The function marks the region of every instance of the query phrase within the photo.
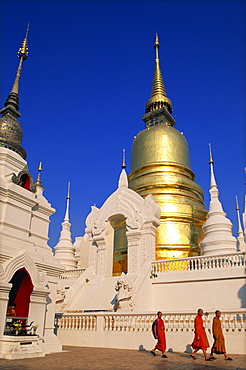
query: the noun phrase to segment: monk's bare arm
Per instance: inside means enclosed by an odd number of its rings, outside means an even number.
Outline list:
[[[157,335],[156,324],[153,325],[153,330],[154,338],[157,339],[158,339]]]

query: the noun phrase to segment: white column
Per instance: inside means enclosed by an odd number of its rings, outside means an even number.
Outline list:
[[[6,315],[8,302],[9,298],[9,293],[11,289],[12,285],[13,284],[1,282],[0,285],[0,336],[2,336],[4,332],[5,326]]]
[[[49,277],[48,288],[49,286],[50,293],[47,299],[46,313],[44,329],[44,337],[45,351],[46,353],[53,352],[58,352],[62,350],[62,347],[60,342],[57,337],[54,333],[55,309],[56,296],[57,292],[57,278],[55,277]]]
[[[157,224],[153,221],[149,221],[144,223],[143,228],[143,232],[141,250],[140,255],[141,253],[141,267],[143,266],[146,261],[150,262],[155,260],[156,259],[155,240]]]
[[[32,321],[34,321],[33,325],[38,325],[37,332],[37,334],[43,337],[44,331],[44,325],[46,306],[46,298],[49,294],[50,293],[48,289],[46,288],[35,288],[32,293],[30,297],[30,302],[28,320],[28,324]]]
[[[95,274],[97,271],[97,263],[98,253],[97,255],[98,248],[93,241],[92,233],[90,232],[88,232],[89,238],[89,264],[88,262],[89,267],[92,267]]]
[[[139,272],[140,268],[140,245],[142,234],[141,232],[137,231],[127,231],[126,234],[127,238],[128,250],[128,273],[131,274],[135,274]]]
[[[106,275],[106,243],[104,238],[100,238],[100,239],[95,240],[98,246],[97,266],[97,275],[104,276]],[[112,271],[111,274],[112,276]]]

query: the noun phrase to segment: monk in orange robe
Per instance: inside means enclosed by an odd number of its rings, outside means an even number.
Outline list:
[[[163,358],[167,358],[166,354],[165,356],[166,346],[165,327],[164,322],[162,319],[162,312],[158,311],[157,314],[157,319],[153,322],[152,326],[152,330],[154,338],[158,340],[157,344],[151,352],[155,357],[156,355],[155,350],[157,349],[161,351],[162,352],[162,356]]]
[[[214,341],[211,351],[210,357],[211,359],[215,359],[216,358],[212,355],[215,353],[216,354],[224,354],[225,360],[232,360],[226,353],[225,345],[225,341],[224,336],[222,332],[221,321],[220,323],[221,312],[218,310],[216,310],[215,313],[215,317],[213,318],[213,322],[212,329]]]
[[[208,340],[207,337],[204,326],[203,325],[203,321],[202,317],[203,315],[203,311],[202,309],[198,309],[198,313],[195,319],[194,324],[195,332],[195,336],[191,346],[194,350],[192,354],[189,355],[194,359],[196,359],[195,354],[200,348],[203,352],[206,361],[210,361],[211,360],[206,351],[209,346]]]

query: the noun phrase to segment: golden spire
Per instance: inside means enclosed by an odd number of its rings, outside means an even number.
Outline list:
[[[158,33],[156,31],[156,37],[154,45],[154,47],[156,50],[156,59],[158,59],[159,61],[158,50],[160,46],[158,37]]]
[[[38,174],[35,184],[41,187],[42,187],[41,176],[42,166],[42,162],[40,162],[38,168]]]
[[[6,108],[3,109],[0,113],[4,114],[3,113],[2,111],[11,107],[14,107],[15,111],[15,113],[12,109],[11,112],[16,116],[14,117],[19,117],[22,115],[18,112],[19,108],[19,102],[18,95],[19,89],[20,77],[22,69],[22,64],[24,59],[25,61],[28,57],[28,54],[27,39],[30,23],[28,23],[26,34],[21,47],[18,52],[17,55],[20,59],[14,83],[11,91],[4,105]]]
[[[156,64],[154,77],[152,89],[151,97],[153,97],[156,95],[162,95],[166,96],[166,92],[165,89],[161,72],[160,67],[159,55],[158,54],[159,48],[160,46],[157,31],[156,33],[156,37],[154,45],[154,47],[156,51],[156,61],[155,59]]]
[[[156,37],[155,39],[154,46],[156,54],[155,65],[155,69],[153,83],[152,88],[151,97],[147,103],[146,104],[146,113],[151,112],[158,109],[163,107],[164,106],[170,112],[168,113],[172,113],[172,103],[167,97],[163,81],[161,70],[160,68],[159,51],[160,46],[157,31],[156,33]]]
[[[23,60],[26,60],[28,56],[28,55],[27,38],[29,30],[30,24],[31,23],[28,23],[27,30],[26,29],[26,34],[21,47],[18,52],[17,56],[20,58],[23,58]]]
[[[21,47],[19,50],[17,55],[20,59],[15,78],[11,91],[5,103],[4,104],[4,108],[0,110],[0,114],[3,116],[0,119],[0,145],[10,149],[16,152],[21,155],[25,160],[26,154],[25,150],[21,147],[22,137],[22,131],[19,122],[15,119],[21,116],[19,109],[19,97],[18,99],[19,86],[23,60],[26,60],[28,56],[27,38],[30,24],[28,24],[25,37]]]

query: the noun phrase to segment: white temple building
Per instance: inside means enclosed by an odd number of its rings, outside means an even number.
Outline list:
[[[61,344],[100,347],[134,349],[153,349],[154,340],[151,334],[151,325],[157,311],[161,310],[165,321],[168,351],[188,352],[193,338],[193,322],[198,308],[202,307],[208,314],[204,318],[210,344],[212,344],[211,325],[215,309],[222,311],[222,325],[226,340],[228,353],[246,354],[245,325],[246,309],[245,250],[246,210],[244,210],[242,227],[240,211],[237,202],[238,228],[238,239],[232,235],[232,225],[223,210],[215,177],[212,155],[210,150],[210,164],[211,176],[209,212],[204,209],[202,188],[195,182],[195,175],[190,167],[188,144],[183,134],[173,127],[176,123],[172,115],[172,102],[167,96],[160,68],[158,35],[155,40],[155,70],[151,96],[147,103],[143,119],[145,127],[133,141],[130,172],[128,176],[124,159],[116,190],[108,197],[100,209],[93,205],[87,218],[85,231],[72,242],[70,216],[70,183],[68,187],[65,213],[59,240],[53,251],[47,243],[49,219],[54,210],[43,194],[44,189],[41,182],[41,166],[34,184],[28,169],[25,150],[21,147],[22,131],[16,118],[20,117],[18,102],[19,81],[23,62],[27,57],[27,34],[18,54],[20,61],[13,87],[1,111],[0,126],[0,310],[0,357],[10,359],[43,356],[47,353],[61,350]],[[24,332],[20,335],[16,322],[39,325],[31,337]]]
[[[162,310],[166,325],[167,345],[170,350],[184,352],[192,341],[193,322],[196,311],[201,306],[208,314],[205,323],[210,343],[212,345],[211,325],[215,309],[222,310],[222,324],[226,339],[228,353],[246,353],[245,325],[246,303],[245,264],[245,212],[243,229],[241,225],[239,209],[237,204],[238,222],[238,239],[232,235],[232,223],[226,216],[219,198],[219,191],[215,178],[211,147],[210,148],[210,200],[209,209],[203,227],[199,226],[204,216],[202,205],[203,195],[197,184],[187,179],[190,174],[187,145],[183,136],[176,130],[171,127],[176,123],[171,116],[171,101],[167,98],[161,74],[158,54],[159,44],[157,36],[155,43],[156,53],[156,66],[151,97],[146,106],[147,113],[143,117],[147,129],[141,132],[133,144],[131,174],[127,177],[124,160],[117,188],[108,198],[100,209],[94,206],[86,220],[85,235],[76,238],[73,247],[70,241],[63,245],[63,254],[58,255],[61,238],[55,249],[55,255],[66,268],[66,272],[61,275],[57,303],[57,316],[58,336],[63,344],[119,348],[152,348],[151,325],[157,311]],[[78,267],[70,270],[66,255],[73,253]],[[190,238],[187,244],[181,239],[184,233]],[[160,224],[165,232],[158,235]],[[136,153],[141,154],[141,159],[135,159]],[[199,239],[197,235],[202,235],[201,241],[197,244]],[[161,180],[157,179],[156,173],[160,174]],[[182,178],[186,170],[186,181]],[[153,188],[153,195],[147,192]],[[196,199],[196,203],[192,203],[190,199]],[[170,230],[173,235],[170,242]],[[141,163],[139,168],[135,163]]]
[[[228,353],[246,354],[245,327],[245,245],[244,239],[238,244],[231,231],[232,225],[225,215],[218,197],[218,190],[214,177],[213,168],[211,164],[211,198],[208,219],[204,226],[204,238],[201,244],[201,256],[158,261],[154,259],[154,237],[161,211],[150,195],[144,200],[127,187],[127,179],[125,169],[121,172],[118,188],[106,201],[100,209],[93,207],[86,221],[86,232],[84,236],[76,238],[74,245],[76,258],[81,261],[77,269],[68,270],[61,275],[57,302],[58,336],[62,344],[135,349],[141,346],[147,350],[154,344],[151,335],[151,323],[155,316],[155,312],[161,309],[165,318],[167,341],[169,350],[184,352],[191,341],[194,317],[198,306],[209,312],[204,322],[212,345],[211,325],[214,311],[219,307],[223,314],[222,321],[226,339]],[[113,236],[113,220],[120,214],[124,215],[127,224],[128,256],[128,272],[117,276],[112,276]],[[87,256],[87,261],[83,260],[83,256]]]
[[[34,183],[28,169],[25,150],[21,147],[22,131],[17,118],[20,117],[18,93],[20,76],[23,62],[28,57],[27,46],[27,34],[18,53],[20,60],[15,80],[11,91],[1,111],[0,126],[0,358],[14,359],[43,356],[47,353],[61,351],[61,345],[57,337],[54,333],[54,317],[58,278],[64,270],[60,262],[55,259],[51,249],[47,244],[48,234],[49,218],[55,211],[44,196],[40,175],[41,165],[37,179]],[[33,325],[30,329],[34,335],[25,335],[24,323],[28,324],[33,321]]]

